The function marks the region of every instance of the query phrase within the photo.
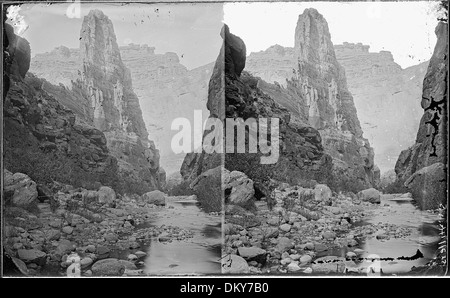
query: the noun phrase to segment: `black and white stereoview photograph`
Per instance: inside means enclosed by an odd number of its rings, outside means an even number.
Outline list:
[[[312,277],[441,277],[447,275],[448,63],[448,1],[220,1],[67,1],[2,2],[3,70],[2,85],[1,170],[2,277]],[[182,292],[219,292],[227,289],[202,288],[187,284]],[[259,284],[259,291],[267,292],[270,284]]]

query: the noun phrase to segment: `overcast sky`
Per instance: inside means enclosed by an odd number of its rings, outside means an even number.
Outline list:
[[[229,25],[231,31],[243,39],[247,47],[247,53],[264,50],[275,44],[292,47],[294,43],[294,33],[298,17],[306,8],[314,7],[325,17],[328,23],[333,43],[340,44],[345,41],[350,42],[361,42],[370,46],[370,51],[375,52],[382,50],[391,51],[396,62],[405,68],[427,60],[431,57],[436,40],[434,30],[437,23],[435,13],[436,1],[410,2],[304,2],[242,3],[236,2],[222,3],[138,4],[123,5],[119,3],[105,4],[81,3],[80,8],[80,18],[67,18],[68,3],[48,5],[44,4],[23,4],[20,12],[29,26],[23,35],[31,44],[33,54],[47,52],[58,46],[63,45],[73,48],[78,48],[82,17],[94,8],[101,9],[113,22],[119,46],[131,43],[141,44],[146,43],[156,48],[156,53],[175,52],[180,56],[181,63],[190,69],[209,63],[216,60],[221,44],[219,32],[223,21]]]
[[[243,39],[247,47],[247,53],[263,50],[275,44],[293,47],[295,30],[298,17],[306,8],[314,7],[324,16],[328,23],[333,44],[341,44],[345,41],[370,45],[370,52],[377,52],[384,49],[392,52],[395,61],[404,68],[423,62],[430,59],[436,42],[434,30],[437,24],[435,10],[436,2],[424,1],[420,2],[358,2],[354,3],[343,2],[261,3],[228,3],[224,5],[224,21],[230,26],[230,31]]]
[[[190,69],[215,61],[219,53],[222,42],[220,35],[220,30],[223,24],[223,9],[221,3],[197,4],[182,3],[178,4],[131,4],[123,5],[118,3],[102,4],[81,3],[80,8],[80,18],[69,18],[67,14],[70,3],[48,5],[44,4],[30,4],[22,5],[20,12],[29,26],[22,36],[30,42],[33,57],[36,53],[48,52],[56,47],[62,45],[72,48],[78,48],[80,32],[83,17],[88,14],[91,9],[101,9],[112,21],[119,46],[130,43],[141,44],[145,43],[155,47],[155,53],[175,52],[179,55],[181,63]],[[76,10],[69,10],[69,15],[74,16]]]

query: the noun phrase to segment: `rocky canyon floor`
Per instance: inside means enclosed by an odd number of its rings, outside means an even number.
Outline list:
[[[59,192],[56,197],[60,204],[55,210],[49,200],[39,203],[36,209],[29,211],[16,207],[5,207],[5,249],[8,256],[5,271],[6,276],[20,275],[37,276],[66,276],[70,274],[73,257],[80,257],[81,276],[128,276],[220,274],[221,218],[218,213],[206,213],[201,210],[195,196],[166,197],[162,192],[156,191],[155,196],[150,203],[141,197],[124,197],[114,206],[92,202],[88,203],[86,199],[89,195],[96,196],[95,192],[82,189],[73,189]]]
[[[227,206],[224,257],[222,263],[225,273],[308,275],[408,275],[417,267],[424,265],[434,258],[440,238],[437,226],[438,214],[433,211],[421,211],[414,204],[409,193],[403,194],[383,194],[377,204],[350,196],[342,195],[332,196],[316,197],[313,190],[294,187],[288,187],[275,192],[276,204],[270,211],[265,201],[256,202],[257,212],[251,213],[236,206]]]

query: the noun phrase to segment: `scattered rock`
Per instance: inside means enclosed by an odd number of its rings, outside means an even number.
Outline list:
[[[226,189],[231,189],[231,193],[228,197],[228,201],[232,204],[242,205],[246,205],[248,201],[252,200],[255,193],[254,188],[253,181],[247,177],[244,173],[237,171],[232,171],[229,175],[229,181],[225,188]]]
[[[153,190],[155,191],[148,192],[142,195],[142,198],[146,203],[151,204],[162,206],[166,205],[166,195],[162,192],[158,190]]]
[[[107,186],[101,186],[98,191],[98,199],[99,203],[104,204],[110,206],[116,201],[116,195],[115,191],[111,188]]]
[[[283,252],[288,250],[294,247],[294,244],[291,239],[290,239],[286,237],[282,237],[278,239],[278,243],[276,247],[278,251]]]
[[[279,230],[276,228],[270,228],[270,227],[265,230],[265,237],[270,238],[274,238],[278,237],[279,233]]]
[[[336,234],[335,233],[330,231],[327,231],[322,234],[323,239],[328,240],[334,240],[336,238]]]
[[[317,252],[321,252],[329,250],[327,249],[329,248],[325,245],[321,243],[318,243],[314,244],[314,250]]]
[[[138,251],[134,253],[138,258],[141,258],[147,256],[147,253],[146,253],[142,251]]]
[[[12,202],[15,206],[22,207],[26,208],[32,205],[37,203],[38,192],[36,183],[28,176],[22,173],[18,173],[12,174],[11,172],[4,170],[4,186],[3,190],[6,198],[11,198]]]
[[[86,257],[82,259],[81,258],[80,264],[82,269],[88,268],[91,264],[92,266],[93,261],[90,257]]]
[[[291,229],[291,225],[289,224],[282,224],[280,227],[281,230],[285,232],[289,232]]]
[[[85,250],[85,251],[89,253],[93,253],[97,250],[96,249],[95,245],[88,245]]]
[[[354,252],[349,251],[349,252],[346,253],[346,257],[352,259],[356,257],[358,255]]]
[[[301,270],[301,269],[297,263],[295,262],[291,262],[287,267],[288,272],[297,272]]]
[[[93,274],[91,270],[87,270],[84,274],[84,276],[89,277],[93,275]]]
[[[109,233],[104,236],[105,241],[112,242],[117,242],[119,238],[117,234],[111,233]]]
[[[309,255],[303,255],[300,259],[300,263],[302,264],[306,264],[312,261],[312,257]]]
[[[331,190],[327,185],[323,184],[317,184],[314,189],[314,197],[316,201],[324,202],[328,201],[332,198],[332,194]]]
[[[413,199],[417,202],[422,210],[434,209],[438,208],[440,204],[445,204],[446,200],[447,178],[445,166],[442,162],[438,162],[423,168],[417,171],[406,180],[404,184],[411,191]]]
[[[265,250],[258,247],[239,247],[238,250],[238,255],[242,257],[248,261],[254,260],[259,261],[259,260],[263,261],[264,260],[266,255],[266,251]]]
[[[358,198],[359,198],[363,201],[373,203],[379,204],[381,201],[381,195],[379,191],[373,188],[369,188],[361,191],[357,194]]]
[[[69,235],[73,233],[73,228],[70,226],[65,226],[65,228],[64,226],[62,230],[65,234],[69,234]]]
[[[306,243],[304,248],[308,250],[314,250],[315,246],[314,243],[309,242],[307,243]]]
[[[61,236],[61,234],[59,230],[52,229],[48,231],[47,231],[46,235],[46,239],[50,241],[55,240],[59,240]]]
[[[46,253],[36,249],[21,249],[19,250],[18,251],[18,258],[25,262],[26,264],[31,263],[35,263],[39,265],[41,265],[45,264],[47,254]]]
[[[26,276],[29,275],[28,269],[25,263],[21,260],[17,258],[13,257],[11,257],[11,259],[14,264],[20,272]]]
[[[61,240],[60,240],[57,247],[55,251],[55,254],[61,258],[64,255],[69,253],[75,248],[74,244],[70,241],[65,239]]]
[[[108,258],[110,251],[111,250],[107,247],[105,246],[98,246],[96,250],[98,260],[99,259],[104,259]]]
[[[246,260],[243,258],[237,255],[232,254],[222,258],[222,273],[227,274],[242,274],[249,273],[250,271],[249,266]]]
[[[91,268],[93,275],[98,276],[120,276],[124,273],[125,269],[125,264],[124,264],[117,259],[111,258],[107,259],[105,259],[97,261]]]

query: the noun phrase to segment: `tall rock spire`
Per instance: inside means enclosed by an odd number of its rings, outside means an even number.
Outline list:
[[[251,73],[265,79],[267,83],[260,80],[258,86],[279,103],[290,111],[294,121],[309,125],[318,130],[321,136],[325,152],[333,157],[333,168],[335,180],[332,185],[336,190],[340,189],[356,191],[376,185],[380,172],[374,164],[374,153],[373,149],[363,135],[353,98],[347,87],[347,82],[344,69],[337,61],[327,21],[317,10],[310,8],[299,15],[295,31],[295,41],[294,48],[283,48],[279,46],[272,46],[268,50],[252,54],[248,57],[246,69]],[[275,80],[277,84],[271,85]]]
[[[108,143],[108,147],[112,153],[119,161],[119,169],[130,181],[123,184],[125,188],[139,188],[143,192],[160,187],[162,170],[159,166],[159,152],[155,147],[153,143],[148,140],[148,133],[145,127],[138,99],[133,90],[130,72],[125,66],[122,60],[111,20],[101,10],[92,10],[84,17],[80,35],[80,49],[82,66],[81,73],[81,86],[88,99],[91,108],[89,117],[96,128],[104,132]]]
[[[147,141],[148,134],[145,127],[137,96],[133,93],[130,72],[124,65],[121,58],[114,31],[113,25],[110,19],[99,10],[93,10],[84,18],[80,34],[80,47],[82,63],[82,79],[87,89],[93,113],[93,120],[96,127],[104,131],[117,130],[130,133],[136,133],[145,144]]]

